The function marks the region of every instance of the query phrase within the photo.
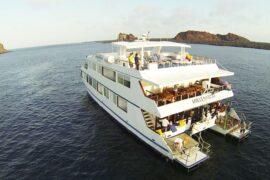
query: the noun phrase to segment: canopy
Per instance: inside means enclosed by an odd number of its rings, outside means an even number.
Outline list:
[[[123,41],[120,41],[116,42],[111,43],[116,46],[126,47],[124,48],[129,49],[142,48],[153,47],[176,47],[191,48],[191,46],[186,44],[178,43],[167,41],[139,41],[129,42]]]
[[[234,75],[234,73],[226,70],[220,69],[216,66],[218,68],[212,68],[210,71],[209,68],[205,68],[205,70],[199,69],[194,68],[193,70],[189,68],[184,69],[176,68],[175,69],[169,68],[160,69],[157,71],[141,71],[141,79],[145,81],[160,87],[171,86],[178,84],[187,82],[216,77],[221,77],[230,76]]]

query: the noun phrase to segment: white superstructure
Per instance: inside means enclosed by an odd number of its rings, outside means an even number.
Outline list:
[[[143,141],[168,158],[178,162],[185,167],[189,169],[199,164],[209,158],[207,154],[209,150],[210,145],[201,138],[200,132],[215,126],[218,118],[220,121],[221,113],[228,113],[217,108],[223,107],[220,103],[221,100],[232,97],[233,93],[229,84],[222,81],[222,77],[234,75],[233,73],[218,67],[215,60],[199,57],[192,56],[186,52],[186,48],[190,48],[189,45],[171,42],[159,41],[160,42],[142,40],[133,42],[115,42],[111,44],[116,47],[118,51],[110,53],[101,53],[94,55],[89,55],[86,62],[81,68],[81,77],[91,97],[112,116],[121,124]],[[140,63],[138,71],[135,67],[133,56],[129,58],[130,52],[138,53]],[[197,136],[196,141],[192,136]]]

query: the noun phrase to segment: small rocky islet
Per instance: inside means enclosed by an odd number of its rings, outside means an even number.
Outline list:
[[[2,43],[0,43],[0,54],[4,53],[8,52],[7,51],[4,47]]]

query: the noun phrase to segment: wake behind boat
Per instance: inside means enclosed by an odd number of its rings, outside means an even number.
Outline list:
[[[224,100],[233,97],[233,92],[230,84],[221,78],[234,75],[234,73],[224,69],[219,68],[215,60],[202,57],[196,57],[189,54],[186,49],[191,47],[185,44],[163,41],[148,41],[145,37],[140,40],[132,42],[114,42],[111,44],[119,50],[117,52],[103,53],[88,56],[87,61],[81,68],[81,76],[89,94],[96,102],[122,125],[139,138],[163,155],[172,160],[177,162],[188,169],[195,167],[209,158],[209,154],[211,145],[202,138],[201,132],[210,128],[215,131],[224,135],[230,134],[236,138],[241,139],[249,134],[250,130],[250,124],[246,122],[238,116],[232,107],[221,102]]]

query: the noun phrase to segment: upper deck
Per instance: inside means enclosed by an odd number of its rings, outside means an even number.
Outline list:
[[[187,66],[207,64],[215,64],[217,60],[204,57],[195,56],[191,56],[186,50],[186,48],[190,48],[191,46],[185,44],[172,42],[160,41],[137,41],[133,42],[115,42],[111,44],[115,47],[118,48],[118,52],[106,53],[100,53],[95,56],[98,60],[104,61],[110,63],[116,64],[123,67],[130,68],[135,68],[133,61],[133,66],[130,66],[129,60],[128,58],[131,53],[138,53],[139,57],[140,63],[139,71],[148,70],[153,70],[157,69],[174,67],[183,66]]]
[[[103,64],[107,64],[108,67],[114,67],[115,70],[123,70],[127,75],[134,76],[140,79],[160,87],[171,86],[176,84],[189,82],[204,79],[208,79],[214,77],[221,77],[234,75],[232,72],[219,68],[216,63],[216,60],[204,57],[192,56],[185,50],[191,46],[185,44],[172,42],[160,41],[136,41],[134,42],[114,42],[112,45],[119,47],[118,52],[96,54],[93,59]],[[134,59],[131,63],[129,57],[131,53],[138,53],[140,62],[138,70],[135,66]]]

